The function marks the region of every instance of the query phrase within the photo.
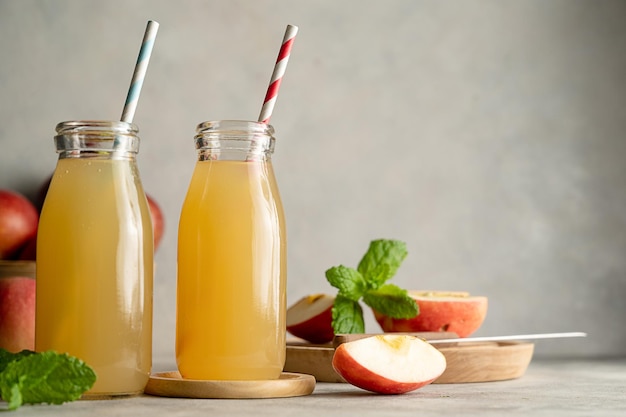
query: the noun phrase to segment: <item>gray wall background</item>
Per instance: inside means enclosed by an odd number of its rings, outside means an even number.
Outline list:
[[[312,292],[334,292],[324,279],[324,270],[340,263],[355,266],[371,240],[384,237],[406,240],[410,253],[393,282],[411,289],[463,290],[489,296],[491,309],[479,335],[582,330],[590,333],[587,339],[538,342],[537,356],[626,355],[626,75],[626,1],[433,1],[397,0],[381,2],[345,1],[72,1],[0,0],[0,188],[11,188],[32,196],[57,163],[52,141],[55,123],[66,120],[119,118],[147,19],[158,20],[161,26],[135,120],[143,140],[138,162],[145,188],[163,206],[167,223],[164,241],[156,255],[154,355],[173,360],[174,347],[177,220],[195,161],[193,134],[197,123],[215,119],[257,119],[286,23],[301,27],[272,120],[278,139],[274,162],[287,216],[289,247],[288,304]],[[365,312],[369,332],[378,330],[369,310]]]

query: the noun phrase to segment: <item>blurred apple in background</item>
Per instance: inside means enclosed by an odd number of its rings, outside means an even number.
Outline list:
[[[53,175],[50,175],[41,185],[38,190],[34,201],[35,205],[39,212],[41,212],[42,207],[50,185]]]
[[[162,211],[160,207],[152,197],[146,194],[147,199],[150,211],[151,218],[153,227],[154,243],[154,251],[156,251],[161,241],[162,237],[164,233],[164,216]]]
[[[39,217],[38,213],[34,205],[25,197],[17,192],[6,190],[0,190],[0,259],[15,259],[27,243],[36,235]]]
[[[20,251],[17,257],[18,260],[31,261],[36,261],[36,250],[37,236],[35,235],[26,243]]]
[[[12,352],[18,352],[24,349],[34,350],[35,319],[35,301],[36,283],[35,279],[27,277],[9,277],[7,278],[0,278],[0,347]]]

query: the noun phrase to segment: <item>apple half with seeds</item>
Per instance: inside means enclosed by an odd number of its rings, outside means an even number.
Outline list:
[[[395,319],[384,315],[374,310],[374,316],[384,332],[439,332],[443,331],[456,333],[460,337],[466,337],[472,334],[482,325],[487,313],[488,301],[487,297],[481,296],[471,296],[466,292],[422,291],[408,291],[409,295],[415,300],[419,308],[419,313],[416,317],[409,319]]]
[[[286,313],[286,326],[288,331],[295,336],[316,344],[323,344],[332,341],[334,336],[332,325],[332,308],[336,297],[325,294],[314,294],[302,298],[288,309]]]
[[[414,336],[404,335],[382,334],[341,344],[336,348],[332,362],[333,369],[349,383],[365,390],[383,394],[401,394],[415,390],[431,383],[444,373],[446,366],[446,360],[444,354],[422,339]]]

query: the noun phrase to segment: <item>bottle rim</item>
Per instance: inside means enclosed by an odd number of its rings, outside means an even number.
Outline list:
[[[221,134],[243,135],[261,135],[274,136],[275,131],[272,125],[256,121],[242,120],[229,119],[225,120],[220,120],[206,121],[198,124],[196,128],[197,137],[207,133],[218,132]]]
[[[127,135],[137,135],[139,130],[136,124],[122,121],[98,120],[76,120],[72,121],[64,121],[57,124],[55,128],[58,135],[62,135],[72,133],[106,131],[113,132],[117,134]]]

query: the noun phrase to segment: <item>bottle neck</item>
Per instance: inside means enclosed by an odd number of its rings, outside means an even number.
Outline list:
[[[269,161],[273,152],[275,142],[273,126],[258,122],[233,120],[203,122],[197,126],[195,140],[196,148],[198,152],[198,161],[215,160],[254,161]]]
[[[69,121],[60,123],[56,127],[57,134],[54,138],[59,159],[72,158],[111,159],[121,159],[134,160],[139,148],[138,128],[132,123],[116,121]]]

